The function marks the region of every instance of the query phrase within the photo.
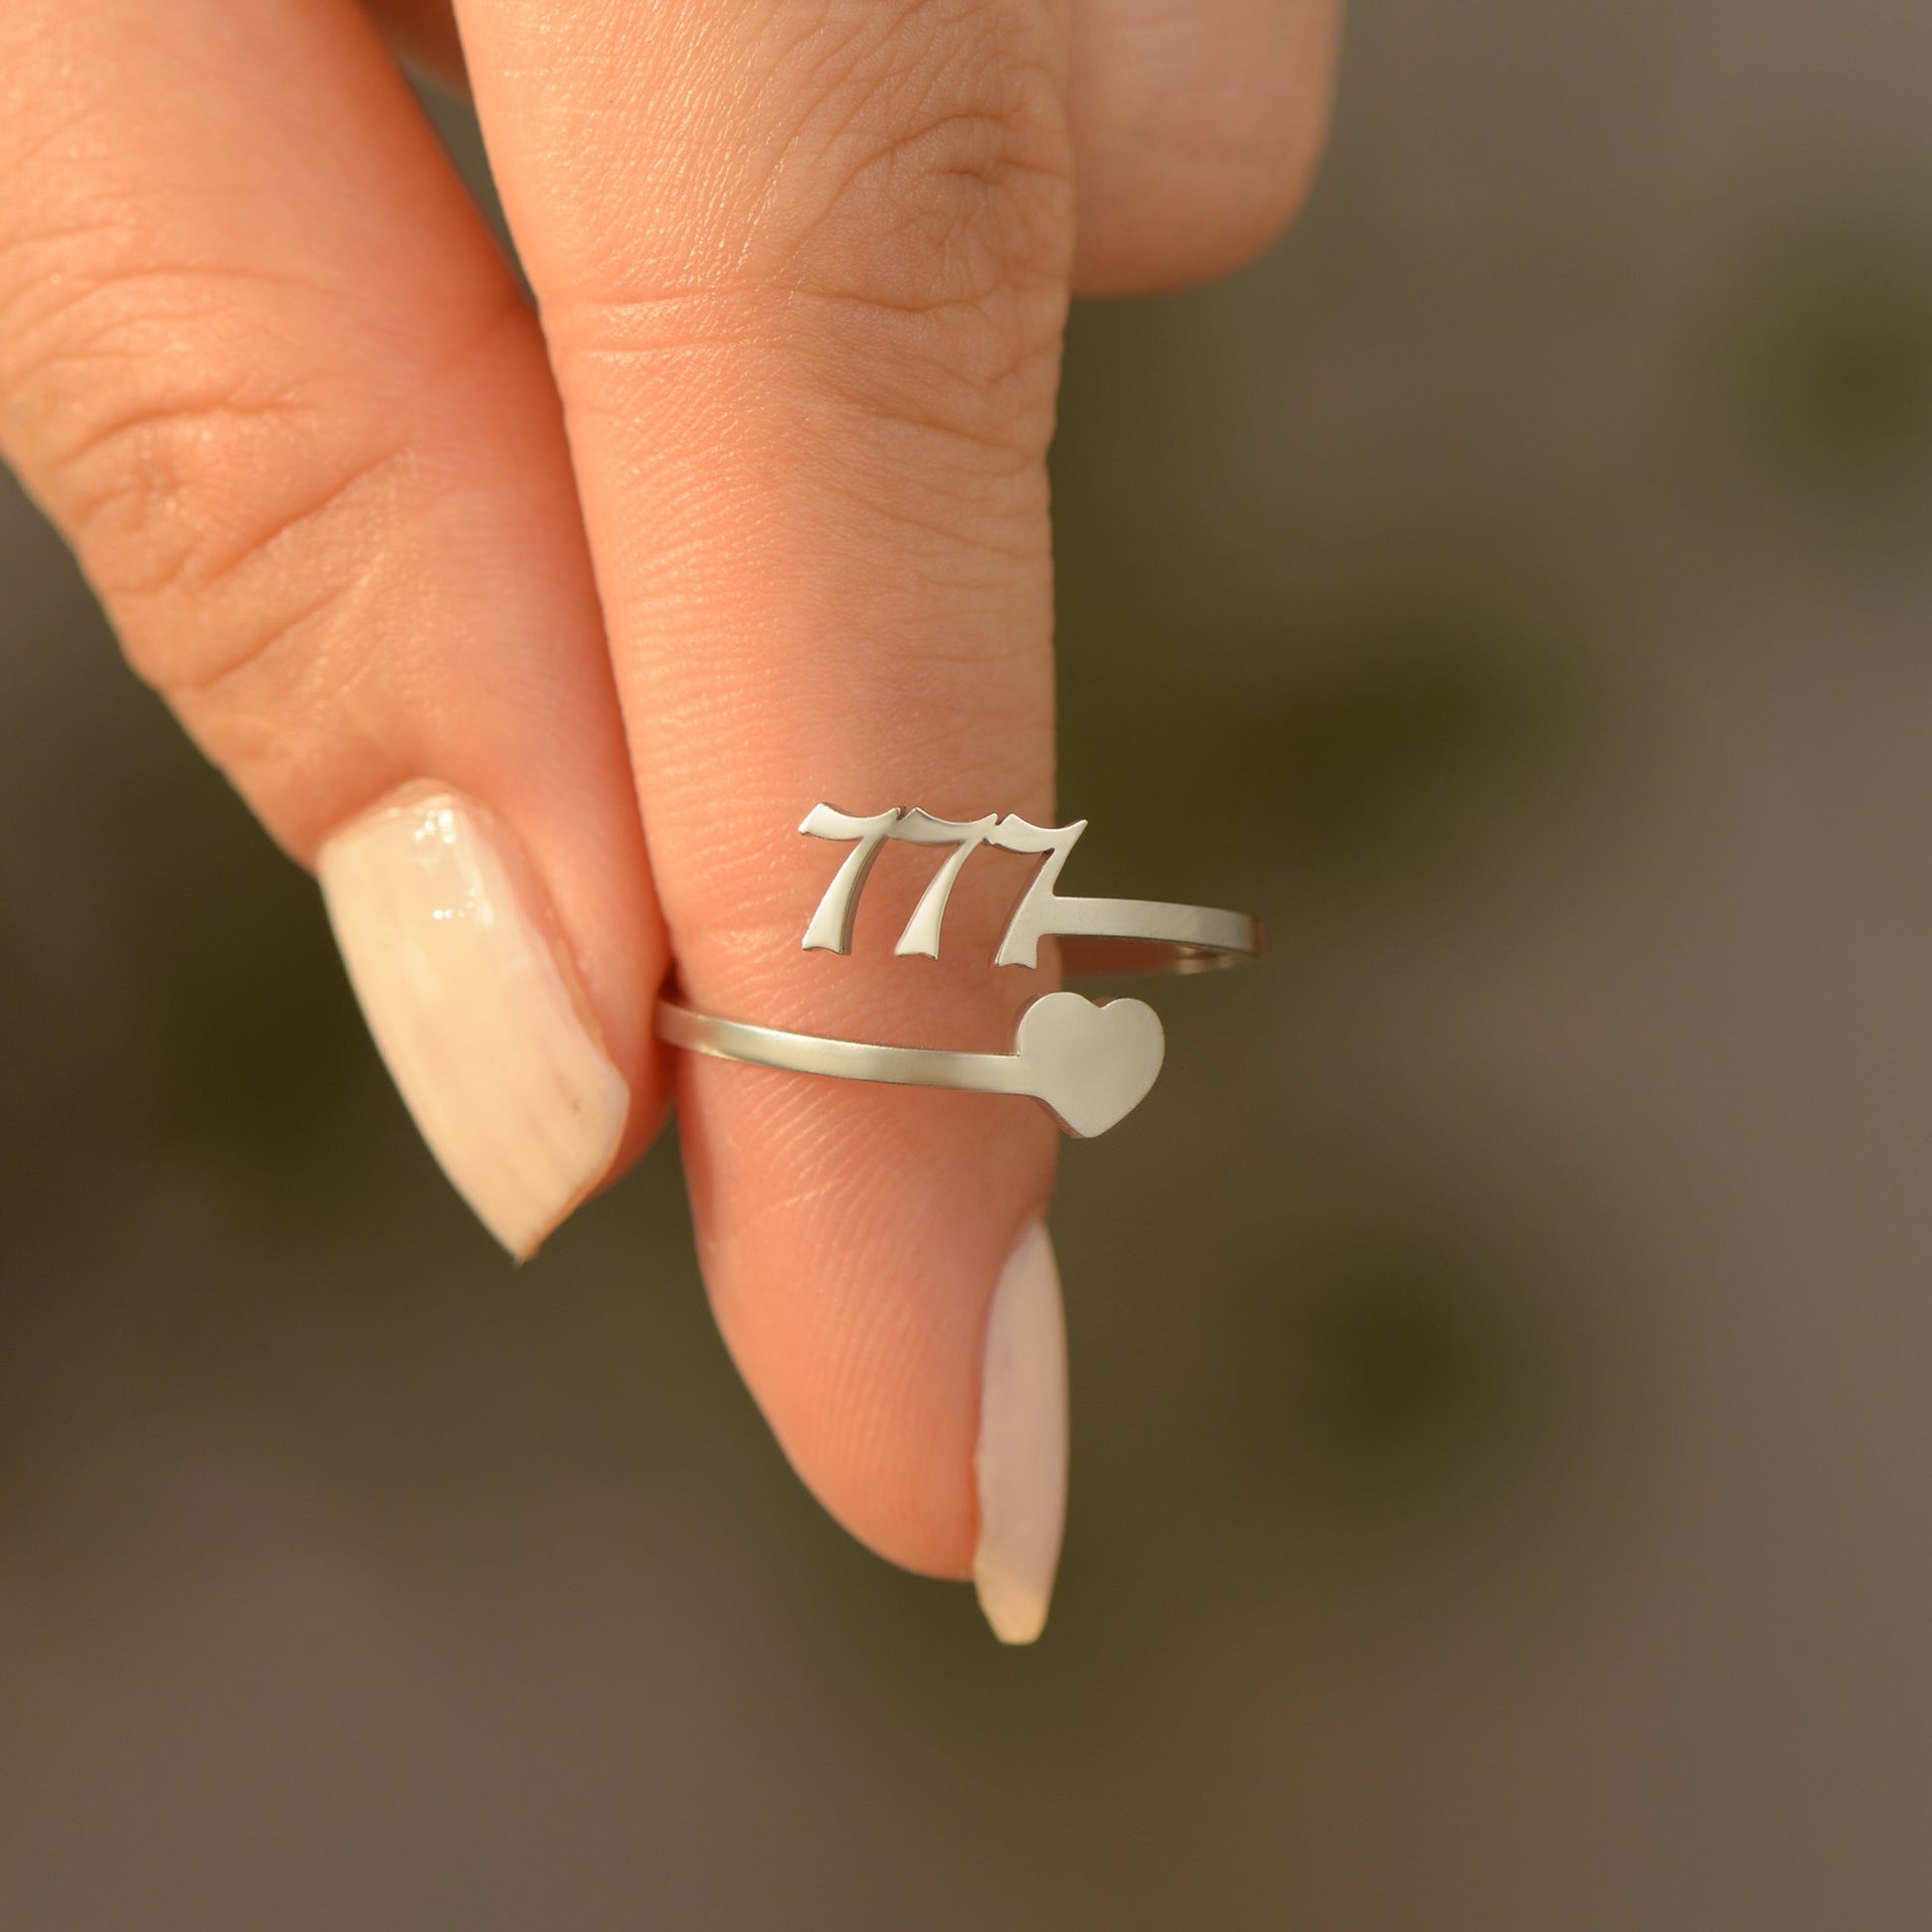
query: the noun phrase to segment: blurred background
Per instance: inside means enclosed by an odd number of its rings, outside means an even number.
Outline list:
[[[1351,20],[1332,158],[1295,236],[1229,287],[1076,318],[1059,454],[1066,809],[1098,820],[1079,885],[1260,906],[1275,943],[1263,969],[1165,991],[1171,1062],[1157,1105],[1066,1161],[1056,1225],[1069,1297],[1076,1426],[1069,1536],[1053,1623],[1035,1653],[1001,1653],[964,1590],[901,1578],[848,1543],[795,1484],[727,1364],[700,1296],[671,1145],[514,1273],[437,1175],[364,1038],[310,884],[279,858],[126,672],[61,546],[8,485],[0,496],[0,1915],[5,1932],[528,1932],[528,1928],[1316,1928],[1328,1932],[1922,1928],[1932,1910],[1932,16],[1920,2],[1388,0]],[[481,174],[472,129],[439,107],[452,146]],[[1215,843],[1168,839],[1164,796]]]

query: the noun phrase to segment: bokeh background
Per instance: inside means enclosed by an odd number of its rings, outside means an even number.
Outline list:
[[[1351,20],[1333,157],[1297,234],[1229,287],[1077,317],[1059,454],[1066,805],[1099,821],[1080,884],[1262,905],[1276,943],[1262,970],[1172,987],[1160,1103],[1066,1161],[1057,1229],[1069,1294],[1077,1424],[1069,1537],[1054,1623],[1035,1653],[998,1651],[964,1590],[900,1578],[847,1543],[791,1480],[709,1326],[669,1146],[514,1273],[440,1181],[366,1044],[309,884],[277,856],[127,674],[61,547],[16,494],[0,495],[0,1911],[6,1932],[616,1932],[616,1928],[1319,1928],[1321,1932],[1919,1929],[1932,1916],[1932,14],[1917,0],[1386,1]]]

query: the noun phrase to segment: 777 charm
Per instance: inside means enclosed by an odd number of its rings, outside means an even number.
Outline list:
[[[1259,922],[1245,914],[1161,901],[1061,897],[1054,891],[1061,868],[1087,825],[1084,819],[1062,827],[1039,827],[1012,813],[959,822],[937,818],[918,808],[895,808],[870,817],[850,816],[822,803],[814,806],[799,826],[800,833],[828,840],[854,842],[806,926],[803,948],[850,952],[859,895],[885,842],[953,847],[916,904],[894,949],[897,955],[938,957],[944,912],[952,890],[970,855],[983,844],[1013,853],[1043,855],[1043,862],[1016,906],[994,956],[995,966],[1036,967],[1038,940],[1049,935],[1074,943],[1062,949],[1068,971],[1197,970],[1257,955],[1261,945]],[[1120,962],[1115,949],[1128,944],[1168,947],[1168,959]]]
[[[1087,821],[1043,829],[1012,813],[956,822],[898,806],[869,817],[848,816],[821,802],[798,827],[807,836],[853,843],[805,927],[803,949],[850,953],[859,897],[885,841],[952,847],[919,898],[894,949],[900,956],[937,957],[948,898],[968,859],[981,845],[1043,858],[1015,908],[992,961],[997,966],[1036,967],[1039,939],[1056,937],[1069,973],[1203,969],[1259,954],[1260,924],[1247,914],[1160,901],[1059,897],[1057,877]],[[1074,1138],[1093,1138],[1125,1117],[1149,1092],[1164,1060],[1165,1036],[1155,1009],[1134,998],[1097,1002],[1059,990],[1035,999],[1020,1015],[1010,1054],[880,1044],[785,1032],[694,1011],[668,996],[658,1000],[655,1031],[668,1042],[702,1054],[780,1070],[867,1081],[1020,1095],[1037,1100]]]

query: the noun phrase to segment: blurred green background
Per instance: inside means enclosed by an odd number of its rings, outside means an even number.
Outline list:
[[[1320,1928],[1320,1932],[1917,1931],[1932,1896],[1932,11],[1911,3],[1391,1],[1351,20],[1333,156],[1297,234],[1227,288],[1078,315],[1059,453],[1066,808],[1101,822],[1080,885],[1260,905],[1275,942],[1264,968],[1164,993],[1173,1051],[1157,1104],[1066,1160],[1058,1217],[1076,1383],[1071,1524],[1053,1625],[1036,1653],[998,1651],[964,1591],[901,1578],[845,1541],[789,1476],[708,1323],[669,1145],[514,1274],[437,1176],[362,1035],[316,900],[127,674],[59,543],[14,493],[0,495],[0,1916],[5,1932],[528,1932],[528,1928]],[[1163,834],[1170,797],[1208,845]]]

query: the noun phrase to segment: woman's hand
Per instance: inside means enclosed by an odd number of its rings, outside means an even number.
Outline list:
[[[1043,1233],[1055,1132],[1032,1104],[802,1079],[668,1055],[651,1039],[652,999],[672,968],[696,1005],[784,1028],[934,1044],[1000,1044],[1021,994],[985,963],[1014,880],[994,859],[962,878],[941,962],[894,960],[884,933],[923,881],[882,861],[852,957],[802,952],[798,940],[838,854],[791,831],[810,804],[1052,815],[1051,600],[1045,460],[1068,291],[1162,288],[1222,273],[1266,243],[1297,206],[1323,132],[1332,26],[1326,0],[458,0],[466,69],[537,308],[529,307],[401,79],[375,23],[346,0],[9,0],[0,13],[0,448],[74,546],[136,665],[295,859],[316,868],[369,1023],[436,1154],[484,1222],[519,1255],[649,1145],[676,1081],[701,1258],[725,1338],[795,1466],[830,1510],[881,1555],[941,1577],[975,1574],[996,1631],[1025,1641],[1044,1619],[1063,1507],[1065,1417],[1058,1287]],[[454,63],[456,37],[432,0],[395,0],[394,31]]]

